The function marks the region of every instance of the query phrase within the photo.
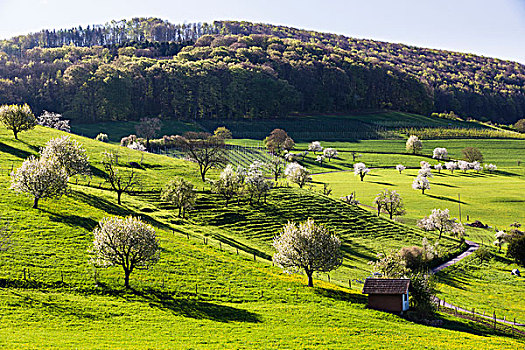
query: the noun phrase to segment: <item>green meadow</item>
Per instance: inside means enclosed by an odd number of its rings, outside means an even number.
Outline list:
[[[520,214],[519,195],[510,190],[523,185],[523,178],[510,162],[493,175],[459,174],[435,176],[431,190],[424,196],[409,187],[414,170],[408,169],[401,175],[391,169],[373,169],[362,183],[349,172],[314,175],[314,188],[327,181],[335,191],[329,198],[309,189],[301,190],[284,182],[270,193],[266,204],[250,205],[245,200],[225,205],[224,200],[210,193],[208,184],[200,181],[195,164],[161,155],[147,154],[77,136],[72,136],[83,144],[90,156],[93,178],[75,177],[70,179],[70,192],[59,200],[43,200],[39,210],[31,209],[32,199],[9,190],[9,172],[30,155],[36,154],[46,141],[63,133],[38,126],[32,131],[22,133],[18,142],[4,129],[0,129],[0,209],[2,220],[8,222],[13,232],[11,249],[0,253],[0,347],[8,349],[43,348],[114,348],[125,349],[170,348],[219,349],[265,348],[338,349],[359,348],[454,349],[516,349],[524,346],[524,340],[468,321],[441,314],[442,327],[432,327],[408,321],[402,317],[367,309],[365,296],[361,294],[362,283],[356,282],[370,274],[368,263],[379,252],[420,244],[423,237],[435,239],[437,235],[419,230],[413,224],[418,215],[438,203],[458,203],[429,195],[454,199],[455,189],[460,188],[466,211],[494,225],[508,225],[503,209],[497,213],[492,205],[466,195],[476,189],[469,185],[474,181],[480,186],[497,186],[511,213]],[[123,274],[119,268],[95,269],[89,262],[94,229],[101,218],[112,215],[136,215],[156,227],[162,249],[160,262],[149,269],[133,272],[130,291],[123,288]],[[329,275],[317,274],[314,288],[306,288],[306,278],[301,275],[286,275],[271,263],[273,237],[288,220],[301,221],[309,217],[323,223],[341,237],[345,259],[344,266]],[[409,210],[405,224],[378,217],[370,209],[350,206],[338,201],[338,196],[355,190],[359,200],[366,204],[388,182],[403,193]],[[141,169],[135,169],[142,183],[133,194],[124,194],[122,205],[116,205],[116,196],[103,180],[102,151],[119,152],[119,170],[130,171],[129,162],[142,162]],[[159,199],[159,189],[173,176],[182,176],[194,183],[198,191],[198,200],[187,221],[178,218],[174,209]],[[458,293],[445,280],[439,289],[453,301],[472,300],[484,292],[478,287]],[[357,150],[363,153],[362,161],[380,144],[365,140]],[[457,252],[459,241],[445,236],[441,245],[451,254]],[[347,171],[350,153],[342,152],[342,159],[330,162]],[[384,155],[377,153],[377,164],[391,166]],[[513,296],[517,317],[524,302]],[[520,285],[507,280],[509,286],[517,296]],[[420,157],[399,154],[404,159],[418,163]],[[484,214],[474,208],[477,204],[487,206]],[[494,151],[494,159],[498,153],[504,162],[504,151]],[[438,181],[458,188],[436,185]],[[217,177],[217,170],[210,172],[210,178]]]

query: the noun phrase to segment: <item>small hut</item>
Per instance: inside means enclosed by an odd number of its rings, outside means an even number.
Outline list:
[[[363,292],[364,294],[368,294],[368,307],[374,309],[392,312],[402,312],[408,310],[409,306],[409,293],[410,279],[391,279],[367,278],[364,283]]]

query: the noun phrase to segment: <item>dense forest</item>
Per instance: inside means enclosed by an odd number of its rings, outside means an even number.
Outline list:
[[[293,112],[308,113],[341,113],[367,109],[389,109],[426,114],[453,110],[460,116],[511,124],[525,115],[525,66],[517,63],[467,54],[419,48],[409,46],[307,31],[284,27],[240,22],[197,23],[177,25],[155,18],[136,18],[128,21],[114,21],[105,25],[54,31],[47,30],[0,41],[0,104],[28,102],[37,113],[43,110],[58,112],[77,122],[93,122],[105,120],[130,120],[146,116],[185,119],[285,116]]]

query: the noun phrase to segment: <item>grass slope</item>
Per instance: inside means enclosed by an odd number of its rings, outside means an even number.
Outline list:
[[[523,347],[524,341],[503,336],[489,329],[444,316],[444,328],[429,327],[409,322],[397,316],[366,309],[364,297],[357,291],[318,281],[315,288],[306,288],[303,276],[288,276],[262,260],[253,261],[251,257],[223,246],[201,244],[201,235],[212,236],[221,232],[226,236],[235,231],[223,225],[209,226],[203,223],[214,218],[204,218],[195,224],[178,220],[167,207],[151,212],[157,205],[154,192],[138,196],[125,196],[122,206],[115,205],[115,196],[103,188],[72,184],[71,193],[59,201],[45,200],[40,210],[30,209],[31,198],[16,195],[8,189],[9,181],[6,171],[0,171],[0,211],[4,219],[10,219],[14,231],[11,250],[0,253],[0,347],[9,349],[40,348],[194,348],[198,349],[231,348],[330,348],[334,349],[361,348],[436,348],[451,347],[459,349],[482,347],[489,349],[511,349]],[[157,227],[162,249],[160,263],[146,271],[138,271],[132,275],[133,291],[122,290],[122,274],[118,267],[94,271],[89,264],[89,249],[92,238],[91,231],[99,219],[107,215],[139,215]],[[49,138],[61,134],[53,130],[38,128],[21,135],[21,141],[13,141],[5,131],[0,131],[0,169],[19,165],[23,158],[32,153]],[[193,168],[186,163],[165,157],[145,155],[144,162],[150,166],[140,171],[143,178],[157,186],[171,176],[182,174],[197,183]],[[80,138],[94,162],[95,170],[99,165],[99,153],[104,149],[115,147]],[[372,231],[360,236],[348,229],[347,237],[372,247],[376,239]],[[277,191],[277,198],[286,208],[285,194],[296,195],[299,201],[304,201],[304,193],[288,189]],[[295,209],[284,213],[282,219],[297,219],[294,215],[311,215]],[[134,160],[142,154],[119,148],[122,155]],[[382,232],[382,240],[386,244],[389,232]],[[346,221],[342,220],[332,225],[344,226]],[[409,237],[412,230],[406,229],[405,236]],[[323,206],[334,204],[327,199]],[[217,200],[210,205],[217,207]]]

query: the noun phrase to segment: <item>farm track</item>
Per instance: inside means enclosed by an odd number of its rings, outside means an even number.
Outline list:
[[[436,267],[431,270],[433,274],[435,274],[442,270],[455,264],[474,253],[475,251],[479,249],[479,244],[471,241],[466,240],[465,242],[468,246],[468,249],[456,257]],[[494,318],[486,315],[474,312],[449,303],[436,297],[436,301],[442,306],[462,312],[472,314],[479,317],[492,321],[494,320]],[[504,324],[525,327],[525,324],[511,322],[511,321],[496,318],[496,322],[502,323]]]

